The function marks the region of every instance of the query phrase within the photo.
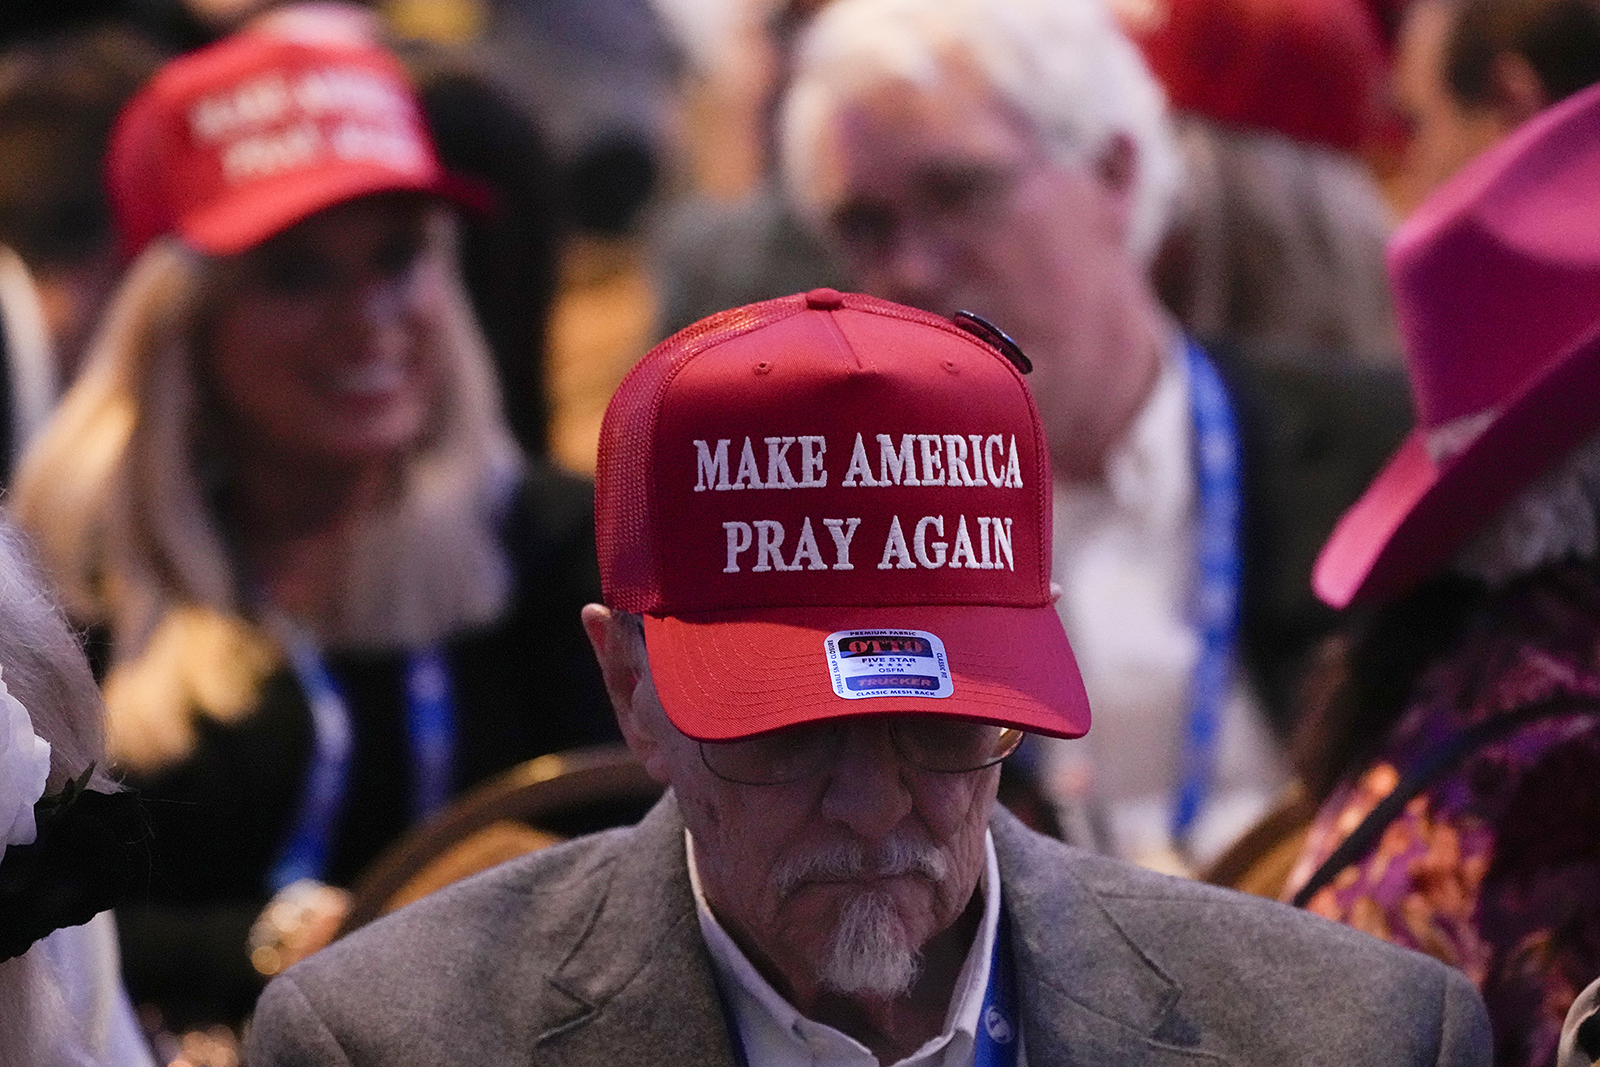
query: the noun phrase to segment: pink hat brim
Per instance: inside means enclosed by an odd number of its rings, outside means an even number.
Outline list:
[[[810,607],[643,617],[654,686],[669,717],[682,733],[701,741],[731,740],[792,725],[836,717],[889,713],[943,714],[995,723],[1058,737],[1080,737],[1091,725],[1088,702],[1076,662],[1054,607],[960,606]],[[842,698],[833,691],[823,643],[829,633],[856,629],[910,629],[930,632],[943,641],[954,683],[953,695],[942,698],[900,697]]]
[[[1512,398],[1486,429],[1460,454],[1440,465],[1427,454],[1425,430],[1414,430],[1360,499],[1343,515],[1320,554],[1312,574],[1315,593],[1331,606],[1390,601],[1403,595],[1434,573],[1522,491],[1600,428],[1600,330],[1594,330]]]

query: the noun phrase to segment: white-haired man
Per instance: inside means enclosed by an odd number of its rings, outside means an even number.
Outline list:
[[[1361,1067],[1487,1064],[1484,1010],[1464,976],[1432,960],[1268,901],[1151,873],[1034,835],[995,805],[999,763],[1029,730],[1069,738],[1088,729],[1088,705],[1049,587],[1050,471],[1041,427],[1018,366],[1026,362],[979,322],[956,323],[873,298],[821,290],[719,314],[655,348],[622,384],[604,420],[597,484],[597,535],[607,602],[583,613],[628,745],[670,793],[638,826],[576,841],[505,865],[393,915],[297,965],[266,990],[247,1049],[253,1067],[409,1067],[524,1063],[720,1067],[1216,1064]]]
[[[1175,860],[1174,847],[1203,862],[1260,812],[1285,781],[1273,723],[1286,738],[1300,659],[1332,618],[1310,595],[1309,566],[1333,522],[1403,433],[1409,418],[1401,378],[1261,354],[1207,352],[1181,335],[1160,304],[1149,278],[1180,172],[1161,91],[1102,0],[840,0],[824,9],[800,44],[783,115],[782,146],[789,190],[805,217],[834,242],[865,291],[941,314],[973,310],[1013,335],[1035,363],[1032,379],[1057,474],[1055,574],[1064,591],[1060,608],[1098,714],[1090,745],[1052,751],[1057,787],[1088,791],[1103,808],[1114,852],[1157,865]],[[1231,669],[1236,649],[1251,669],[1248,681]]]

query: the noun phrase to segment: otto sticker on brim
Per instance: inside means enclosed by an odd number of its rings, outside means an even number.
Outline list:
[[[877,697],[920,697],[943,698],[953,694],[953,685],[943,642],[933,634],[918,630],[854,630],[836,632],[825,637],[825,648],[832,685],[837,696],[851,700]]]

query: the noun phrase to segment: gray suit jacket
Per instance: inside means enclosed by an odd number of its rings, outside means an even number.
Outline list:
[[[251,1067],[414,1065],[733,1065],[727,1032],[697,922],[684,860],[682,822],[670,793],[638,827],[588,837],[517,860],[441,891],[329,947],[272,982],[260,1001],[247,1051]],[[1489,1064],[1490,1044],[1483,1006],[1463,976],[1435,961],[1272,902],[1152,874],[1039,837],[1000,810],[993,827],[1016,963],[1029,1064],[1094,1067],[1250,1064],[1347,1066]]]

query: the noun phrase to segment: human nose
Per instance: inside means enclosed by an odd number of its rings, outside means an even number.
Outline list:
[[[407,328],[409,297],[406,287],[399,278],[379,278],[366,281],[357,287],[348,304],[353,322],[353,337],[387,355],[390,348],[399,345],[403,346]]]
[[[912,809],[912,796],[904,776],[907,770],[895,747],[886,724],[854,723],[848,729],[845,742],[830,769],[822,804],[824,816],[847,827],[865,841],[876,842],[885,839]]]
[[[873,270],[867,276],[868,287],[874,292],[894,301],[939,313],[945,286],[947,268],[944,241],[926,225],[909,220],[900,226],[887,242]]]

